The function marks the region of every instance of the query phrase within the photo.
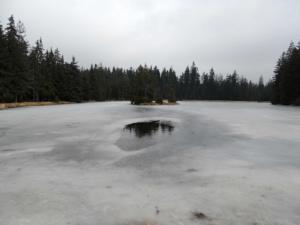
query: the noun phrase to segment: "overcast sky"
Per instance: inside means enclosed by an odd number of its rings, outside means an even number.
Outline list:
[[[217,73],[227,74],[235,69],[242,75],[255,81],[262,74],[266,79],[272,76],[274,66],[279,56],[288,46],[291,40],[296,42],[300,41],[300,0],[153,0],[0,0],[0,18],[1,24],[6,24],[9,16],[13,14],[17,20],[21,20],[25,24],[28,41],[32,44],[37,39],[42,37],[46,48],[51,47],[60,49],[69,61],[73,54],[81,66],[87,67],[92,63],[101,63],[108,66],[135,67],[140,64],[155,65],[162,67],[173,67],[179,74],[194,61],[202,72],[214,67]]]

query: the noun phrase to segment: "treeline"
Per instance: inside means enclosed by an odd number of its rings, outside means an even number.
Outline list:
[[[25,38],[25,29],[21,22],[15,23],[14,17],[11,16],[5,29],[0,24],[0,102],[37,101],[70,101],[74,102],[89,101],[120,100],[130,100],[136,104],[154,101],[161,103],[163,99],[167,99],[172,102],[178,99],[183,100],[235,100],[258,101],[270,101],[272,85],[270,82],[265,85],[261,76],[259,83],[253,83],[245,78],[240,76],[235,72],[224,77],[216,74],[212,68],[209,73],[200,74],[194,62],[191,67],[187,67],[184,73],[178,78],[173,68],[160,70],[156,67],[140,66],[136,69],[110,68],[99,65],[93,65],[88,69],[80,69],[74,57],[71,62],[66,62],[63,56],[58,49],[44,50],[42,40],[38,40],[31,49]]]
[[[178,97],[181,99],[189,99],[216,100],[228,100],[235,101],[239,100],[244,101],[268,101],[270,98],[272,85],[270,81],[265,85],[262,77],[260,77],[258,84],[252,82],[243,77],[238,75],[236,71],[231,74],[227,75],[225,78],[221,75],[216,75],[214,69],[211,69],[209,73],[204,73],[200,76],[198,72],[198,69],[193,62],[193,64],[190,68],[186,68],[185,72],[180,76],[178,83]]]
[[[54,101],[58,100],[71,101],[76,101],[80,100],[81,83],[80,72],[74,58],[71,63],[67,63],[57,49],[44,51],[42,41],[38,40],[35,46],[29,50],[29,46],[25,39],[25,30],[23,25],[21,22],[15,23],[13,15],[11,16],[5,29],[0,24],[0,102],[7,102],[32,101]]]
[[[278,61],[274,72],[273,83],[274,84],[273,88],[272,103],[275,104],[292,105],[290,104],[296,105],[300,105],[300,41],[297,47],[294,43],[291,43],[287,51],[283,53]]]

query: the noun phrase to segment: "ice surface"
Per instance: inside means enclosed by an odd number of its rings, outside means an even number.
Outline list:
[[[126,102],[109,102],[23,108],[0,111],[0,225],[140,225],[144,224],[175,225],[191,224],[228,225],[298,225],[300,220],[300,108],[277,106],[272,106],[266,103],[222,102],[182,102],[175,106],[133,106]],[[151,120],[173,121],[174,129],[171,135],[153,137],[155,141],[138,151],[124,151],[119,146],[124,126],[128,124]],[[193,216],[194,212],[202,213],[207,217],[197,218]]]

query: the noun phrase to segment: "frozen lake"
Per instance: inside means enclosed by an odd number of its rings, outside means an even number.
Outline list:
[[[0,225],[141,225],[145,224],[158,225],[180,225],[197,224],[220,225],[299,225],[300,221],[300,108],[275,106],[266,103],[222,102],[182,102],[175,106],[133,106],[126,102],[109,102],[22,108],[0,111]],[[192,213],[198,213],[198,218]]]

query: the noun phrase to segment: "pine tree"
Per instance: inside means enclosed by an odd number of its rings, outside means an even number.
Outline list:
[[[189,73],[190,80],[189,78],[190,84],[189,93],[188,95],[190,99],[197,99],[198,94],[199,90],[199,87],[200,83],[198,69],[195,63],[194,61],[190,69],[190,75]]]
[[[272,104],[280,104],[281,102],[281,82],[283,75],[283,68],[285,64],[285,58],[286,60],[285,53],[283,53],[281,57],[281,58],[278,59],[277,64],[274,71],[273,83],[272,100]]]
[[[43,82],[42,66],[44,59],[43,46],[42,39],[36,40],[36,44],[32,49],[29,55],[30,67],[30,77],[32,93],[32,100],[36,101],[40,101],[41,83],[42,82]]]
[[[201,95],[200,99],[208,100],[209,98],[209,75],[207,73],[203,73],[202,76],[202,82]]]
[[[0,25],[0,102],[5,102],[5,101],[8,97],[10,91],[9,90],[7,86],[7,82],[6,80],[8,77],[6,65],[7,50],[6,47],[4,32],[1,23]]]
[[[177,78],[176,73],[173,69],[174,68],[170,68],[168,74],[168,91],[167,98],[170,103],[175,103],[177,98],[176,97],[177,84],[178,82]]]
[[[182,75],[182,99],[189,99],[190,97],[190,92],[189,88],[190,84],[190,71],[189,67],[186,67],[186,69],[184,73]]]
[[[263,102],[261,101],[265,101],[266,97],[265,96],[265,87],[264,83],[263,76],[261,76],[259,77],[258,90],[258,101]]]
[[[28,61],[27,54],[28,50],[27,49],[28,45],[24,39],[24,33],[25,31],[23,25],[20,23],[18,23],[18,27],[16,27],[13,15],[9,18],[9,22],[6,28],[6,32],[5,36],[7,49],[7,58],[6,62],[7,72],[7,76],[6,81],[10,88],[10,92],[8,101],[21,101],[25,99],[26,93],[28,90]]]
[[[275,104],[282,104],[286,105],[295,104],[300,104],[300,53],[299,46],[296,47],[294,43],[292,42],[289,47],[287,51],[283,53],[280,59],[279,59],[275,68],[273,80],[272,103]]]
[[[209,97],[208,95],[208,99],[210,100],[214,100],[216,99],[217,87],[215,80],[215,73],[213,68],[212,67],[209,73],[208,82]]]

